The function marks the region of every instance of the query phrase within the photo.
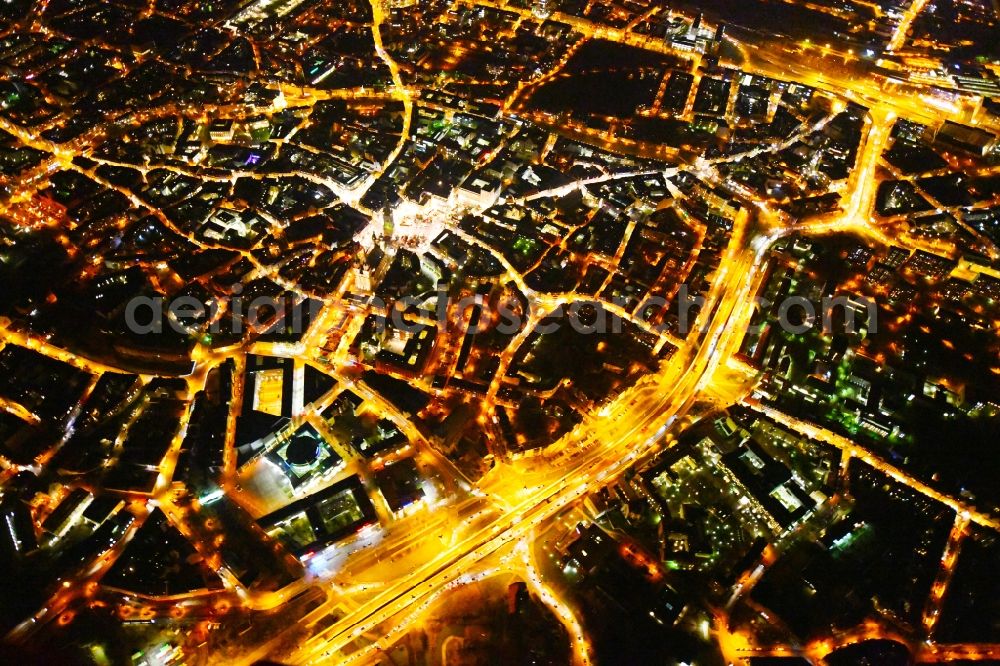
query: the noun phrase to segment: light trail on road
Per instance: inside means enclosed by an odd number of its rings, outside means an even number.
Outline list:
[[[714,354],[720,346],[728,346],[730,337],[743,335],[740,327],[731,325],[734,317],[743,317],[742,307],[748,300],[767,254],[745,247],[744,228],[736,227],[720,268],[720,279],[714,284],[704,310],[711,323],[698,329],[670,362],[665,373],[632,390],[645,397],[637,406],[635,398],[619,399],[615,411],[634,417],[622,431],[613,415],[601,420],[580,436],[582,446],[591,443],[569,469],[546,470],[547,476],[556,478],[524,498],[519,477],[502,482],[500,487],[483,486],[488,493],[513,495],[512,507],[501,519],[465,539],[446,552],[412,572],[404,573],[398,582],[361,607],[347,619],[333,625],[289,657],[292,663],[306,664],[330,658],[350,642],[400,614],[475,567],[476,563],[506,544],[522,538],[564,508],[586,496],[591,490],[606,484],[640,460],[658,450],[669,427],[693,404],[697,385],[717,361]],[[352,653],[347,663],[358,663],[380,647],[375,645]]]

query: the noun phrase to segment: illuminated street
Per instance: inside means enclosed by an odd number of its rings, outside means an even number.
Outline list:
[[[779,656],[814,664],[990,662],[1000,658],[1000,596],[994,571],[1000,545],[1000,55],[1000,7],[990,0],[677,2],[598,0],[303,0],[12,3],[0,11],[0,274],[0,457],[5,649],[18,663],[115,664],[748,664]]]

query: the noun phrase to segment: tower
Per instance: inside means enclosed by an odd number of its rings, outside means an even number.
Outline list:
[[[535,0],[532,8],[532,12],[537,18],[544,19],[550,17],[554,10],[554,0]]]

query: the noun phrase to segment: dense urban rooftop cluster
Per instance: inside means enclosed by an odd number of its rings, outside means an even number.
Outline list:
[[[1000,8],[986,0],[655,2],[651,0],[151,0],[12,2],[0,5],[0,560],[9,577],[0,601],[5,649],[25,663],[164,664],[255,663],[527,663],[896,663],[1000,659],[1000,610],[995,568],[1000,546],[1000,56],[995,38]]]

